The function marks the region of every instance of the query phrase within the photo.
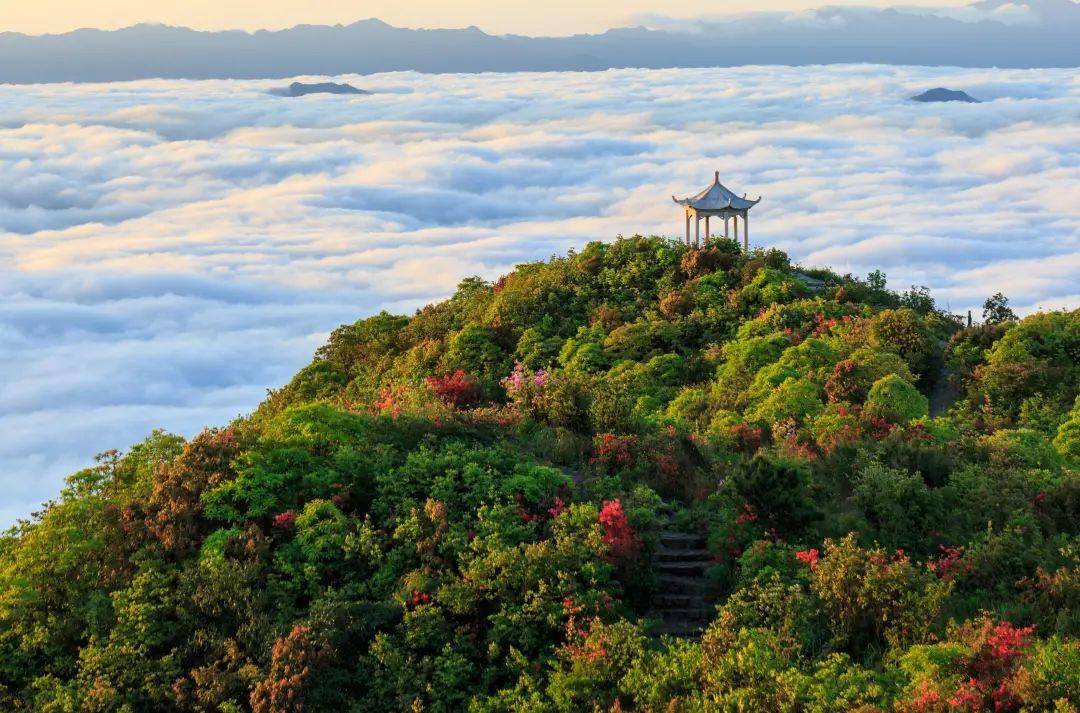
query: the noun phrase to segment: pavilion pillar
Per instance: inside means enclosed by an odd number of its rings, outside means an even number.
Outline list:
[[[724,219],[724,238],[730,238],[729,229],[729,216],[725,214]]]
[[[685,214],[685,241],[687,246],[691,245],[690,244],[690,213],[688,209]]]
[[[739,226],[738,215],[732,215],[733,231],[733,237],[737,245],[739,234]]]
[[[749,250],[748,245],[748,211],[744,216],[744,220],[743,224],[744,228],[744,252],[748,254]]]
[[[695,244],[700,247],[700,216],[695,215]]]

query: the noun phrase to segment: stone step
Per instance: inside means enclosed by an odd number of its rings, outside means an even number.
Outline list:
[[[690,607],[657,607],[652,610],[654,617],[666,620],[664,621],[681,619],[697,621],[703,619],[712,619],[715,612],[715,607],[702,605]]]
[[[714,598],[703,593],[683,594],[661,592],[653,595],[654,608],[659,609],[676,608],[686,608],[705,607],[712,608],[714,605]]]
[[[697,533],[689,533],[669,531],[662,531],[659,536],[659,539],[662,544],[673,549],[703,548],[706,542],[705,536]]]
[[[701,577],[687,576],[670,573],[661,573],[657,580],[661,592],[665,595],[695,595],[700,596],[710,594],[713,588],[710,582]]]
[[[700,548],[674,548],[662,546],[655,549],[654,556],[657,561],[711,560],[712,555],[708,550]]]
[[[677,575],[686,574],[694,574],[701,575],[708,569],[713,566],[713,562],[709,560],[692,560],[690,561],[672,561],[658,562],[654,563],[654,568],[661,573],[673,574]]]

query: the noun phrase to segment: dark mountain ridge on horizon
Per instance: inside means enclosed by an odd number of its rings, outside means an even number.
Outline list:
[[[987,0],[962,8],[978,19],[971,20],[931,14],[918,9],[825,7],[808,13],[754,13],[738,16],[703,18],[678,29],[616,28],[602,33],[555,37],[489,34],[476,27],[457,29],[406,29],[371,18],[348,25],[300,25],[284,30],[199,31],[181,27],[143,24],[117,30],[82,29],[62,34],[34,36],[0,32],[0,83],[116,81],[155,78],[211,79],[218,78],[253,79],[316,75],[363,74],[408,70],[426,72],[594,71],[616,68],[660,68],[781,64],[867,63],[1021,68],[1080,66],[1080,5],[1070,0],[1031,0],[1024,4]]]

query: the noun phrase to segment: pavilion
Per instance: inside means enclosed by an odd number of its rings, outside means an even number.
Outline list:
[[[743,243],[744,251],[748,252],[748,210],[762,200],[747,200],[745,192],[741,198],[719,182],[719,171],[714,173],[714,182],[708,187],[694,196],[682,199],[672,198],[674,202],[685,207],[685,237],[687,246],[691,245],[690,223],[693,218],[695,225],[695,232],[693,245],[700,248],[701,244],[700,233],[700,222],[703,217],[705,222],[706,241],[711,236],[709,222],[711,217],[715,216],[724,219],[724,237],[732,237],[729,233],[729,220],[734,222],[734,239],[738,241],[739,216],[743,218]]]

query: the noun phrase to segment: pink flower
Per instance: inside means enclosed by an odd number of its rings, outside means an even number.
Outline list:
[[[566,506],[562,498],[557,496],[554,501],[554,505],[547,510],[551,518],[557,518],[566,510]]]
[[[523,389],[526,380],[524,371],[524,367],[520,361],[516,361],[512,372],[500,382],[510,396],[514,396]]]

